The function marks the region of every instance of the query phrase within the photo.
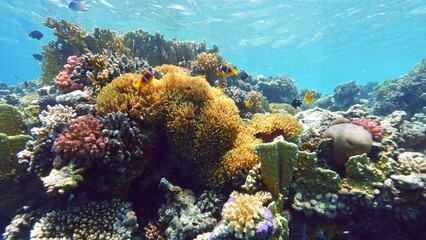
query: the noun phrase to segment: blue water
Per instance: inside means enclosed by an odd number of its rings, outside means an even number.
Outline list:
[[[236,1],[190,0],[181,1],[159,0],[130,1],[116,0],[91,0],[89,11],[81,13],[74,12],[67,8],[69,1],[61,0],[45,0],[19,1],[3,0],[0,9],[0,81],[12,84],[22,81],[36,79],[40,76],[41,68],[38,61],[32,58],[32,54],[40,53],[42,45],[54,38],[51,29],[44,27],[42,23],[45,17],[51,16],[64,19],[78,24],[90,32],[95,27],[114,29],[122,33],[140,28],[147,30],[151,33],[160,32],[168,39],[175,37],[181,40],[206,40],[209,46],[214,43],[219,46],[220,53],[231,63],[255,76],[259,75],[270,76],[281,74],[292,76],[300,88],[310,88],[330,93],[337,84],[353,80],[362,83],[392,79],[409,72],[426,54],[426,0],[356,0],[269,0]],[[28,32],[38,29],[45,35],[41,40],[29,38]]]

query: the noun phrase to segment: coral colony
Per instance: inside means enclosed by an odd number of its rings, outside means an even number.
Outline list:
[[[92,34],[69,22],[48,17],[44,25],[54,30],[55,38],[42,48],[42,74],[40,80],[14,86],[0,85],[0,187],[7,188],[0,197],[0,214],[9,220],[3,233],[4,239],[279,239],[367,239],[374,235],[386,239],[424,239],[425,235],[418,229],[424,224],[426,209],[426,116],[426,59],[404,77],[376,85],[358,85],[353,81],[337,86],[332,96],[298,88],[294,79],[284,76],[254,78],[248,73],[227,62],[218,52],[218,47],[207,48],[206,43],[179,42],[138,30],[121,35],[107,29],[95,29]]]

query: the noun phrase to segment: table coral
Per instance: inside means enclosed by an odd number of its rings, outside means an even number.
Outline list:
[[[59,154],[66,160],[70,160],[73,158],[93,158],[97,156],[102,155],[105,146],[104,141],[98,119],[92,115],[86,115],[81,117],[74,119],[70,126],[65,130],[56,138],[54,143],[55,147],[55,151]]]

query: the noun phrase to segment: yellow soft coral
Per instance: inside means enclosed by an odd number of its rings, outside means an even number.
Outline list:
[[[303,130],[303,126],[298,122],[296,118],[289,114],[282,114],[276,113],[278,114],[261,115],[257,115],[253,117],[252,122],[253,127],[255,128],[257,133],[261,133],[268,138],[269,135],[272,139],[267,139],[272,141],[274,137],[279,135],[283,135],[286,140],[294,140],[302,134]]]

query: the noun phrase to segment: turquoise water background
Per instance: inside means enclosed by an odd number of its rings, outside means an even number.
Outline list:
[[[31,56],[35,53],[40,53],[42,45],[54,38],[52,30],[43,26],[42,21],[49,16],[79,24],[88,31],[92,31],[96,27],[117,30],[120,34],[140,28],[147,30],[151,33],[160,32],[166,39],[193,40],[197,42],[205,39],[209,47],[215,43],[226,60],[253,75],[274,76],[280,74],[292,76],[299,87],[331,93],[337,84],[353,80],[361,84],[371,81],[381,81],[395,78],[410,71],[426,54],[426,1],[422,0],[290,0],[258,0],[242,1],[184,0],[180,1],[160,0],[137,1],[125,0],[88,0],[90,8],[87,12],[76,13],[67,8],[70,1],[60,0],[46,0],[20,1],[3,0],[0,9],[0,81],[12,84],[38,78],[41,72],[40,63]],[[40,40],[32,39],[27,34],[34,30],[40,30],[45,36]]]

